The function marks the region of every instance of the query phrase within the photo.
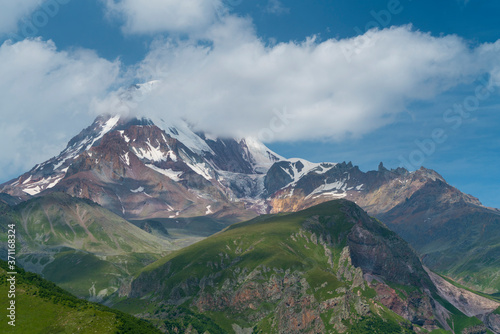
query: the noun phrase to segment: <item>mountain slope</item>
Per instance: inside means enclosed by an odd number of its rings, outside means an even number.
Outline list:
[[[386,170],[381,163],[378,170],[364,173],[351,164],[337,164],[333,166],[325,164],[316,164],[316,168],[304,167],[307,171],[294,180],[290,177],[275,185],[285,174],[297,175],[298,169],[295,165],[308,166],[306,162],[285,160],[274,164],[266,176],[266,184],[275,184],[268,201],[272,212],[296,211],[333,198],[344,198],[354,201],[372,215],[380,219],[412,245],[423,258],[425,264],[432,269],[449,276],[473,289],[489,293],[495,293],[500,291],[500,220],[500,211],[484,207],[477,199],[460,191],[446,183],[443,177],[434,171],[423,168],[411,173],[403,169]]]
[[[497,211],[482,206],[479,200],[452,187],[437,172],[423,168],[413,172],[400,168],[389,170],[381,163],[378,170],[364,172],[351,163],[312,163],[302,159],[284,159],[253,139],[215,138],[193,130],[184,122],[176,120],[130,118],[109,115],[98,117],[92,125],[73,138],[60,155],[36,166],[30,171],[0,186],[0,202],[13,205],[23,200],[56,192],[63,192],[74,197],[90,199],[126,219],[137,221],[137,225],[147,228],[153,220],[160,230],[165,229],[159,222],[176,225],[180,218],[216,222],[206,229],[213,232],[235,222],[251,218],[264,213],[295,212],[333,199],[344,198],[353,201],[399,233],[424,257],[424,261],[430,268],[460,281],[471,288],[491,293],[500,291],[498,246],[500,242]],[[129,90],[131,98],[145,87],[139,86]]]
[[[99,300],[117,290],[121,282],[148,263],[154,261],[166,251],[177,247],[168,240],[158,238],[140,229],[105,209],[90,201],[74,198],[62,193],[55,193],[24,202],[14,207],[0,206],[0,229],[5,230],[8,224],[16,224],[17,241],[16,256],[19,264],[29,270],[42,274],[47,278],[79,296]],[[2,233],[1,245],[3,257],[7,254],[6,250],[7,246],[6,233]]]
[[[227,332],[236,332],[247,327],[265,333],[284,332],[288,333],[357,332],[378,329],[385,333],[410,333],[424,329],[432,330],[442,327],[449,329],[453,321],[462,321],[459,330],[472,326],[483,326],[480,320],[467,317],[439,296],[437,290],[417,257],[404,241],[376,220],[372,219],[351,201],[340,200],[325,203],[297,213],[263,216],[247,222],[233,225],[224,231],[170,255],[146,267],[127,289],[130,300],[115,305],[149,319],[175,318],[176,306],[188,306],[208,316]]]
[[[245,211],[243,200],[235,204],[235,199],[243,197],[256,197],[263,191],[262,186],[263,173],[276,161],[283,159],[253,139],[211,139],[200,133],[193,132],[185,123],[176,122],[176,128],[161,121],[163,129],[146,119],[131,119],[108,115],[97,118],[93,124],[71,140],[65,150],[58,156],[36,166],[30,171],[0,186],[0,192],[25,199],[54,191],[61,191],[77,197],[90,199],[124,217],[133,219],[186,217],[201,216],[209,213],[232,214]]]
[[[0,324],[0,332],[5,333],[97,333],[101,334],[110,333],[145,333],[161,333],[151,325],[151,324],[110,308],[78,299],[65,291],[37,275],[25,271],[17,267],[15,304],[16,310],[15,328],[6,323],[12,319],[4,320]],[[7,280],[7,262],[0,260],[0,304],[9,305],[8,293],[9,288]]]
[[[406,201],[398,205],[386,213],[379,216],[391,228],[411,244],[423,257],[424,263],[433,269],[457,279],[462,283],[477,290],[492,293],[500,292],[500,211],[490,209],[471,203],[457,190],[445,184],[439,180],[428,183],[416,192]]]

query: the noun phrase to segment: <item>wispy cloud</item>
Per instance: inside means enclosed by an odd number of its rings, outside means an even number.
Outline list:
[[[220,0],[191,0],[187,1],[171,0],[151,0],[147,1],[131,0],[102,0],[105,4],[108,16],[123,23],[123,29],[126,33],[137,34],[150,34],[167,31],[177,33],[190,33],[201,31],[214,23],[221,11],[224,11],[224,6]]]
[[[29,15],[33,13],[40,4],[44,2],[40,0],[28,0],[18,1],[4,0],[0,0],[0,38],[2,34],[13,33],[17,30],[18,21],[23,18],[30,19]]]
[[[279,15],[286,14],[290,12],[290,9],[284,6],[282,2],[279,0],[269,0],[265,8],[265,12],[272,14]]]

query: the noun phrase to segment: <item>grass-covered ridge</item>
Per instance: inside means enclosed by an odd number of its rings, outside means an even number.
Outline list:
[[[261,216],[246,222],[238,223],[200,242],[172,253],[142,269],[132,284],[130,298],[119,303],[115,306],[159,323],[167,317],[169,322],[162,325],[185,327],[184,317],[177,321],[174,314],[201,314],[207,318],[198,318],[200,322],[214,323],[228,333],[234,333],[245,329],[252,333],[302,332],[361,333],[372,331],[383,333],[411,333],[441,326],[432,313],[433,295],[436,291],[418,258],[405,242],[380,222],[369,217],[354,203],[342,200],[325,203],[296,213]],[[390,310],[388,307],[408,309],[406,315],[413,323]],[[379,296],[388,296],[394,300],[389,303]],[[391,283],[397,290],[382,282]]]
[[[96,300],[100,300],[118,290],[123,281],[148,264],[158,259],[173,247],[169,241],[153,236],[90,200],[75,198],[63,193],[54,193],[41,197],[35,198],[12,207],[4,205],[0,206],[0,231],[5,231],[7,224],[15,224],[17,237],[17,260],[22,267],[30,271],[38,273],[78,296]],[[7,248],[6,233],[1,233],[0,248]]]
[[[0,321],[0,333],[21,333],[25,334],[38,333],[66,333],[70,334],[83,333],[97,333],[101,334],[112,333],[128,333],[132,334],[141,333],[147,334],[160,333],[155,327],[143,320],[137,319],[130,315],[96,303],[92,303],[78,298],[38,275],[17,268],[16,283],[16,328],[8,325],[6,321]],[[0,261],[0,305],[8,305],[7,292],[8,288],[6,279],[7,267],[6,261]]]

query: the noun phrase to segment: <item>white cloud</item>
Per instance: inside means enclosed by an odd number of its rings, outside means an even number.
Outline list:
[[[368,32],[363,36],[351,39],[318,41],[313,37],[302,43],[291,42],[268,46],[255,35],[250,21],[228,16],[224,20],[207,30],[205,39],[211,42],[201,45],[195,40],[181,42],[172,40],[157,43],[138,71],[145,79],[162,79],[150,97],[141,101],[132,113],[168,118],[184,117],[200,129],[222,135],[262,135],[266,140],[342,139],[367,134],[393,121],[395,115],[404,111],[410,103],[421,100],[430,101],[440,94],[462,83],[472,82],[479,74],[491,71],[498,61],[500,43],[483,45],[471,50],[466,42],[457,36],[436,37],[413,30],[408,26]],[[284,128],[275,112],[286,110],[291,116]],[[346,59],[344,50],[361,46],[363,47]]]
[[[268,0],[268,2],[264,10],[268,13],[278,15],[289,13],[290,9],[284,6],[281,1],[277,0]]]
[[[83,50],[68,52],[59,52],[53,42],[37,40],[26,40],[14,44],[7,42],[0,46],[0,116],[3,120],[0,124],[0,142],[2,146],[0,152],[1,168],[0,179],[4,179],[21,170],[26,170],[58,153],[69,139],[81,130],[82,124],[86,124],[92,120],[87,108],[93,98],[105,95],[111,84],[116,83],[119,72],[119,64],[103,60],[92,52]]]
[[[157,79],[161,80],[151,94],[136,105],[123,106],[116,103],[116,93],[105,95],[109,88],[120,82],[119,64],[101,59],[92,52],[82,50],[67,52],[58,51],[52,42],[28,40],[13,44],[5,43],[0,47],[0,113],[3,121],[0,125],[1,159],[10,163],[2,163],[1,179],[20,170],[25,170],[57,153],[69,138],[92,120],[87,111],[90,105],[95,112],[121,112],[139,116],[160,117],[166,120],[183,117],[200,129],[214,134],[230,136],[261,136],[268,141],[318,139],[341,140],[354,136],[362,136],[391,122],[414,101],[431,101],[442,93],[462,83],[472,82],[481,73],[492,73],[492,80],[500,80],[500,42],[471,48],[467,42],[456,36],[435,37],[416,31],[409,26],[370,31],[353,39],[319,41],[315,36],[303,42],[268,44],[257,36],[251,20],[228,15],[219,0],[161,1],[105,0],[110,14],[122,16],[126,33],[151,33],[167,31],[187,34],[188,38],[156,40],[145,60],[125,73],[134,72],[136,78],[143,81]]]
[[[147,1],[137,0],[104,0],[108,14],[112,17],[116,17],[124,22],[123,30],[127,33],[147,34],[167,31],[178,33],[190,33],[203,30],[215,22],[217,15],[223,11],[223,7],[220,0],[151,0]]]
[[[14,33],[17,29],[17,25],[19,20],[24,17],[28,17],[42,2],[42,0],[26,0],[20,1],[4,0],[0,0],[0,34],[9,33]]]

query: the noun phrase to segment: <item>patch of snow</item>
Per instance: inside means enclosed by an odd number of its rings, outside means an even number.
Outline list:
[[[54,178],[56,179],[53,181],[48,185],[47,185],[46,189],[48,189],[52,188],[60,182],[64,176],[65,175],[62,175]]]
[[[170,151],[169,150],[168,155],[172,161],[177,162],[177,158],[176,154],[172,151]]]
[[[116,195],[119,200],[120,203],[122,208],[122,214],[125,215],[125,211],[126,213],[122,200],[118,194]]]
[[[325,167],[326,163],[313,163],[303,159],[297,158],[287,159],[290,163],[291,170],[286,170],[282,167],[292,179],[292,182],[284,187],[288,187],[290,185],[295,184],[304,176],[312,172],[319,174],[323,174],[335,166],[337,164],[329,164],[328,163],[329,167]],[[300,170],[296,167],[299,162],[304,166]]]
[[[364,185],[365,184],[361,184],[361,185],[356,186],[356,190],[358,190],[358,191],[362,189]]]
[[[162,136],[163,141],[168,145],[166,146],[170,146],[168,144],[168,142],[164,134],[164,133],[161,134]]]
[[[155,171],[168,177],[172,180],[176,182],[183,180],[179,177],[184,173],[181,171],[174,171],[171,169],[162,169],[154,165],[150,164],[146,164],[147,167]]]
[[[282,170],[286,173],[294,180],[295,180],[295,176],[292,171],[291,173],[287,168],[281,167]]]
[[[133,193],[136,193],[143,192],[145,189],[142,187],[140,187],[134,190],[129,190]]]
[[[285,167],[281,167],[283,171],[287,173],[291,177],[292,181],[283,187],[282,186],[282,190],[291,186],[295,186],[299,180],[310,173],[320,174],[324,174],[329,171],[337,165],[337,163],[313,163],[303,159],[297,158],[292,158],[283,160],[290,163],[289,168]],[[300,162],[303,166],[300,170],[297,166]]]
[[[170,123],[166,123],[162,118],[156,118],[152,119],[153,123],[170,135],[171,137],[176,139],[182,143],[187,147],[193,152],[199,154],[203,154],[203,152],[207,152],[215,154],[209,146],[200,136],[195,133],[185,121],[174,121]]]
[[[124,130],[120,130],[119,132],[122,137],[123,139],[124,137],[125,142],[128,143],[130,142],[130,138],[124,134],[125,131]]]
[[[339,198],[345,198],[347,194],[345,193],[327,192],[323,193],[322,193],[313,197],[313,199],[320,198],[318,197],[326,196],[331,197],[336,199]]]
[[[211,205],[208,205],[206,208],[205,216],[206,215],[211,214],[213,213],[211,209]]]
[[[341,197],[345,197],[345,191],[347,186],[345,182],[343,181],[336,181],[332,183],[328,183],[325,179],[325,183],[317,188],[306,197],[307,200],[309,198],[316,194],[324,194],[326,193],[331,194],[344,195]],[[336,192],[331,192],[332,190],[336,190]]]
[[[139,159],[144,160],[159,162],[160,161],[167,161],[169,157],[172,161],[177,161],[177,157],[174,152],[170,150],[166,152],[162,151],[161,146],[155,147],[151,144],[149,139],[149,137],[147,141],[148,149],[138,148],[132,147],[135,154]]]
[[[23,185],[28,183],[32,178],[31,174],[28,179],[27,179],[21,184]]]
[[[46,189],[48,189],[52,188],[56,185],[64,178],[65,174],[58,174],[58,175],[42,179],[32,183],[24,187],[23,191],[33,196],[37,194]],[[30,178],[24,182],[22,183],[24,184],[29,180],[31,180],[32,176],[30,176]]]
[[[120,115],[115,115],[117,116],[112,117],[105,122],[102,127],[102,129],[98,136],[93,139],[91,143],[87,145],[86,150],[90,149],[94,144],[96,142],[101,139],[104,135],[111,131],[116,125],[120,119]]]
[[[61,167],[66,161],[72,157],[71,155],[63,159],[55,165],[54,164],[53,169],[54,171]]]
[[[187,165],[195,172],[203,177],[207,180],[209,181],[213,179],[212,174],[211,176],[210,170],[207,166],[206,163],[192,163],[186,162]]]
[[[241,140],[240,142],[243,142],[247,148],[247,153],[249,161],[254,167],[255,165],[255,170],[259,172],[266,172],[275,162],[280,161],[285,159],[271,150],[258,140],[252,137],[248,137]]]
[[[329,171],[337,165],[336,163],[321,163],[319,166],[320,170],[315,170],[313,171],[317,174],[323,174]]]
[[[129,167],[130,165],[129,152],[128,152],[120,158],[122,158],[122,162],[123,160]]]
[[[84,138],[81,142],[73,144],[71,147],[68,147],[63,151],[61,153],[57,158],[56,156],[53,166],[53,170],[55,171],[61,167],[65,162],[71,159],[74,159],[90,141],[89,137]],[[48,163],[46,162],[41,165],[40,164],[40,168],[44,166],[44,165]],[[48,161],[51,161],[55,159],[52,159]],[[79,144],[78,146],[76,145]]]
[[[167,218],[174,218],[178,216],[179,216],[179,212],[175,212],[177,213],[175,215],[171,215]],[[177,220],[176,223],[179,223]]]
[[[42,189],[38,186],[33,187],[35,188],[29,188],[23,189],[24,192],[29,194],[29,195],[33,196],[41,192]]]

